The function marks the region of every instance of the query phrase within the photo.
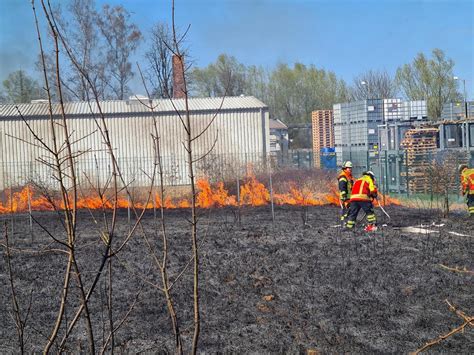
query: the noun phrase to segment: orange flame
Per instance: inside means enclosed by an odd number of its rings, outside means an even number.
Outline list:
[[[291,183],[286,193],[274,193],[273,200],[276,205],[318,206],[323,205],[339,205],[337,188],[333,186],[329,188],[329,192],[323,193],[317,193],[306,187],[298,188],[295,183]],[[44,196],[37,196],[36,192],[27,185],[21,191],[13,192],[5,189],[4,193],[9,197],[4,205],[0,201],[0,214],[12,213],[28,211],[53,210],[53,204],[63,209],[63,203],[58,201],[50,201]],[[198,192],[196,196],[197,207],[204,208],[231,206],[238,205],[237,197],[231,194],[224,188],[224,183],[220,182],[213,187],[207,179],[199,179],[196,184]],[[270,191],[251,174],[245,183],[240,188],[240,205],[260,206],[270,203]],[[118,198],[115,205],[119,208],[159,208],[163,205],[165,209],[182,208],[188,208],[192,205],[189,199],[175,200],[168,195],[162,203],[159,195],[155,194],[153,199],[147,203],[134,202],[133,207],[127,198]],[[113,202],[110,198],[95,196],[85,196],[78,199],[77,207],[81,209],[113,209]],[[400,201],[385,195],[385,205],[401,205]],[[383,196],[378,198],[380,202],[384,201]]]
[[[224,187],[223,182],[219,182],[216,189],[213,191],[210,184],[208,180],[201,179],[197,181],[197,188],[200,190],[197,196],[197,206],[204,208],[215,207],[232,206],[236,206],[236,201],[235,196],[229,196],[228,191]]]
[[[240,192],[241,204],[255,206],[259,206],[266,205],[270,200],[270,193],[262,183],[258,182],[254,175],[250,175],[249,180],[240,188]]]

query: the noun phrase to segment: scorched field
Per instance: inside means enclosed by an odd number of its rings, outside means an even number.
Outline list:
[[[274,222],[269,206],[241,208],[239,224],[237,209],[233,207],[201,210],[199,219],[201,327],[199,351],[207,353],[301,353],[312,349],[321,353],[404,353],[411,352],[463,325],[474,312],[474,222],[460,213],[443,219],[431,211],[388,205],[389,220],[377,209],[380,225],[384,225],[376,234],[366,234],[361,229],[348,233],[338,228],[339,210],[333,206],[308,207],[304,224],[305,209],[297,206],[276,206]],[[114,340],[115,353],[143,353],[174,352],[174,342],[165,300],[159,287],[161,279],[143,235],[156,251],[160,250],[159,219],[149,210],[143,218],[143,230],[137,232],[117,255],[112,265],[112,315],[117,329]],[[38,212],[31,232],[27,215],[16,215],[13,224],[10,216],[2,215],[2,235],[9,235],[13,281],[21,313],[28,316],[25,323],[25,352],[41,352],[51,332],[58,310],[67,257],[44,231],[58,232],[61,228],[53,212]],[[186,352],[192,339],[192,275],[189,269],[178,278],[178,273],[190,261],[191,247],[187,208],[165,211],[167,233],[169,240],[169,270],[171,281],[177,280],[171,289]],[[97,224],[88,212],[80,212],[77,246],[78,263],[87,289],[100,263],[103,244],[97,231]],[[0,257],[0,353],[19,353],[6,252],[3,246]],[[106,276],[100,279],[89,303],[97,353],[108,336]],[[474,335],[471,321],[464,329],[427,348],[436,353],[474,353]],[[86,353],[88,348],[85,323],[82,318],[65,343],[65,351]],[[74,314],[79,291],[73,286],[58,339],[51,349],[57,352],[57,346]],[[126,210],[120,211],[115,246],[119,246],[131,228]]]

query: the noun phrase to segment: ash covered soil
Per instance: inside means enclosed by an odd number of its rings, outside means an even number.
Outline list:
[[[307,226],[303,225],[302,207],[276,207],[273,224],[269,207],[242,209],[241,223],[237,223],[237,210],[228,208],[202,211],[199,223],[200,257],[200,285],[202,318],[199,351],[208,353],[225,352],[248,353],[299,353],[313,348],[323,353],[408,353],[463,323],[461,318],[449,310],[446,300],[472,317],[474,310],[474,279],[473,274],[449,271],[440,265],[474,271],[474,222],[460,213],[443,220],[431,211],[387,206],[391,220],[384,219],[380,209],[376,209],[380,224],[388,224],[377,233],[368,235],[361,230],[346,233],[337,227],[339,212],[336,207],[310,207],[307,211]],[[116,323],[121,321],[136,297],[137,302],[115,336],[116,352],[173,352],[173,339],[163,295],[155,285],[161,285],[160,277],[143,237],[138,232],[113,261],[113,316]],[[15,216],[11,238],[13,252],[12,263],[20,306],[26,312],[30,291],[32,302],[26,330],[26,352],[41,351],[52,328],[57,312],[66,259],[65,255],[54,251],[37,253],[46,248],[58,248],[38,225],[31,235],[27,216]],[[165,211],[170,251],[170,273],[173,280],[190,258],[191,250],[187,210]],[[98,237],[97,227],[88,213],[79,213],[78,263],[87,286],[98,267],[103,247]],[[15,327],[11,317],[12,310],[5,254],[5,248],[0,249],[0,352],[18,352]],[[188,347],[192,337],[192,276],[189,269],[172,288],[184,341]],[[104,276],[94,292],[90,304],[97,350],[107,335],[106,285]],[[464,333],[459,333],[429,349],[435,352],[474,353],[473,327],[466,327]],[[77,352],[88,349],[84,321],[80,321],[67,343],[68,351]],[[161,243],[155,232],[158,222],[149,211],[142,223],[151,244],[159,251]],[[62,227],[52,213],[38,213],[34,217],[48,230],[59,237]],[[128,232],[127,211],[121,211],[114,244],[118,246]],[[66,315],[69,323],[77,300],[77,288],[73,287]],[[404,231],[402,227],[423,225],[433,232],[422,234]],[[6,221],[11,235],[11,217],[1,216]]]

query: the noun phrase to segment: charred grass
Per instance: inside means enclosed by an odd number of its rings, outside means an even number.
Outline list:
[[[463,321],[447,308],[446,298],[470,316],[473,312],[473,274],[449,271],[439,265],[474,270],[474,223],[460,214],[442,220],[430,211],[393,207],[385,208],[392,218],[380,222],[387,225],[375,234],[368,235],[360,231],[344,232],[338,227],[338,208],[328,207],[309,207],[305,226],[301,207],[276,207],[274,223],[268,207],[242,209],[239,224],[236,209],[227,208],[202,211],[200,219],[202,331],[199,350],[209,353],[222,352],[251,353],[300,353],[312,348],[324,353],[404,353],[416,350],[428,341],[460,325]],[[162,293],[153,285],[161,282],[142,237],[136,235],[113,263],[114,319],[120,321],[137,296],[138,302],[116,335],[116,351],[153,353],[173,351],[172,335]],[[66,256],[57,252],[39,252],[51,248],[51,240],[37,225],[30,231],[27,216],[2,216],[11,234],[15,283],[21,303],[24,308],[32,291],[31,310],[26,329],[28,352],[41,351],[57,312]],[[165,213],[170,242],[170,272],[173,276],[188,262],[191,252],[186,210],[170,210]],[[96,269],[101,256],[96,227],[88,213],[80,212],[78,260],[87,283]],[[11,299],[3,247],[0,257],[0,352],[15,352],[15,327],[11,317]],[[193,335],[187,331],[192,321],[192,277],[189,272],[172,287],[185,340]],[[101,343],[106,334],[105,285],[102,280],[90,303],[97,343]],[[474,353],[474,336],[471,327],[433,347],[436,352]],[[82,322],[68,342],[69,351],[76,352],[88,349]],[[145,216],[144,229],[159,251],[158,224],[151,211]],[[54,214],[42,212],[34,215],[49,231],[61,230]],[[127,211],[120,211],[120,226],[116,231],[117,244],[128,231]],[[422,225],[435,232],[420,234],[402,232],[401,227]],[[77,302],[77,292],[73,288],[71,301]],[[65,317],[71,317],[73,310],[71,304]]]

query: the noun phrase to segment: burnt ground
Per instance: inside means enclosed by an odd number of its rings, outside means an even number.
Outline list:
[[[338,208],[329,206],[308,208],[308,226],[302,225],[302,207],[277,207],[273,224],[269,207],[242,209],[241,224],[236,222],[236,210],[218,209],[204,212],[200,219],[202,329],[200,339],[200,352],[271,353],[300,353],[312,348],[324,353],[405,353],[416,350],[426,342],[462,324],[462,319],[449,310],[446,299],[470,316],[474,313],[474,279],[472,274],[448,271],[439,264],[474,270],[474,222],[460,213],[444,220],[431,211],[394,207],[386,207],[392,221],[380,220],[388,225],[375,234],[368,235],[361,231],[345,232],[333,227],[338,221]],[[122,319],[139,290],[138,302],[117,333],[115,340],[117,352],[173,352],[173,342],[162,293],[144,280],[159,284],[160,280],[143,239],[137,234],[114,262],[113,278],[114,302],[113,314],[116,322]],[[24,251],[14,251],[12,260],[20,303],[24,310],[32,290],[32,304],[27,326],[27,352],[40,351],[51,329],[57,310],[66,256],[56,252],[32,253],[46,247],[52,240],[36,225],[31,236],[26,216],[15,216],[11,238],[14,247]],[[175,276],[178,269],[188,261],[191,250],[185,210],[166,211],[170,248],[171,274]],[[5,261],[5,249],[0,249],[0,353],[18,352],[15,329],[11,316],[11,299]],[[83,276],[87,283],[98,266],[101,248],[94,223],[86,212],[80,212],[78,254]],[[176,302],[185,343],[189,345],[192,335],[192,311],[191,276],[188,272],[171,290]],[[106,326],[105,286],[102,278],[90,304],[97,347],[102,343]],[[435,353],[474,353],[474,336],[472,327],[429,349]],[[84,322],[80,322],[68,343],[69,350],[76,353],[87,349]],[[43,212],[34,215],[44,227],[56,234],[62,229],[53,214]],[[153,233],[156,223],[150,211],[144,219],[144,228],[155,245],[160,245]],[[121,211],[116,236],[118,241],[128,232],[127,211]],[[402,231],[401,227],[433,224],[429,227],[438,233],[420,234]],[[0,216],[8,225],[11,234],[11,218]],[[72,307],[67,307],[67,322],[72,318]],[[77,288],[73,288],[70,295],[77,297]],[[450,231],[469,236],[452,235]]]

